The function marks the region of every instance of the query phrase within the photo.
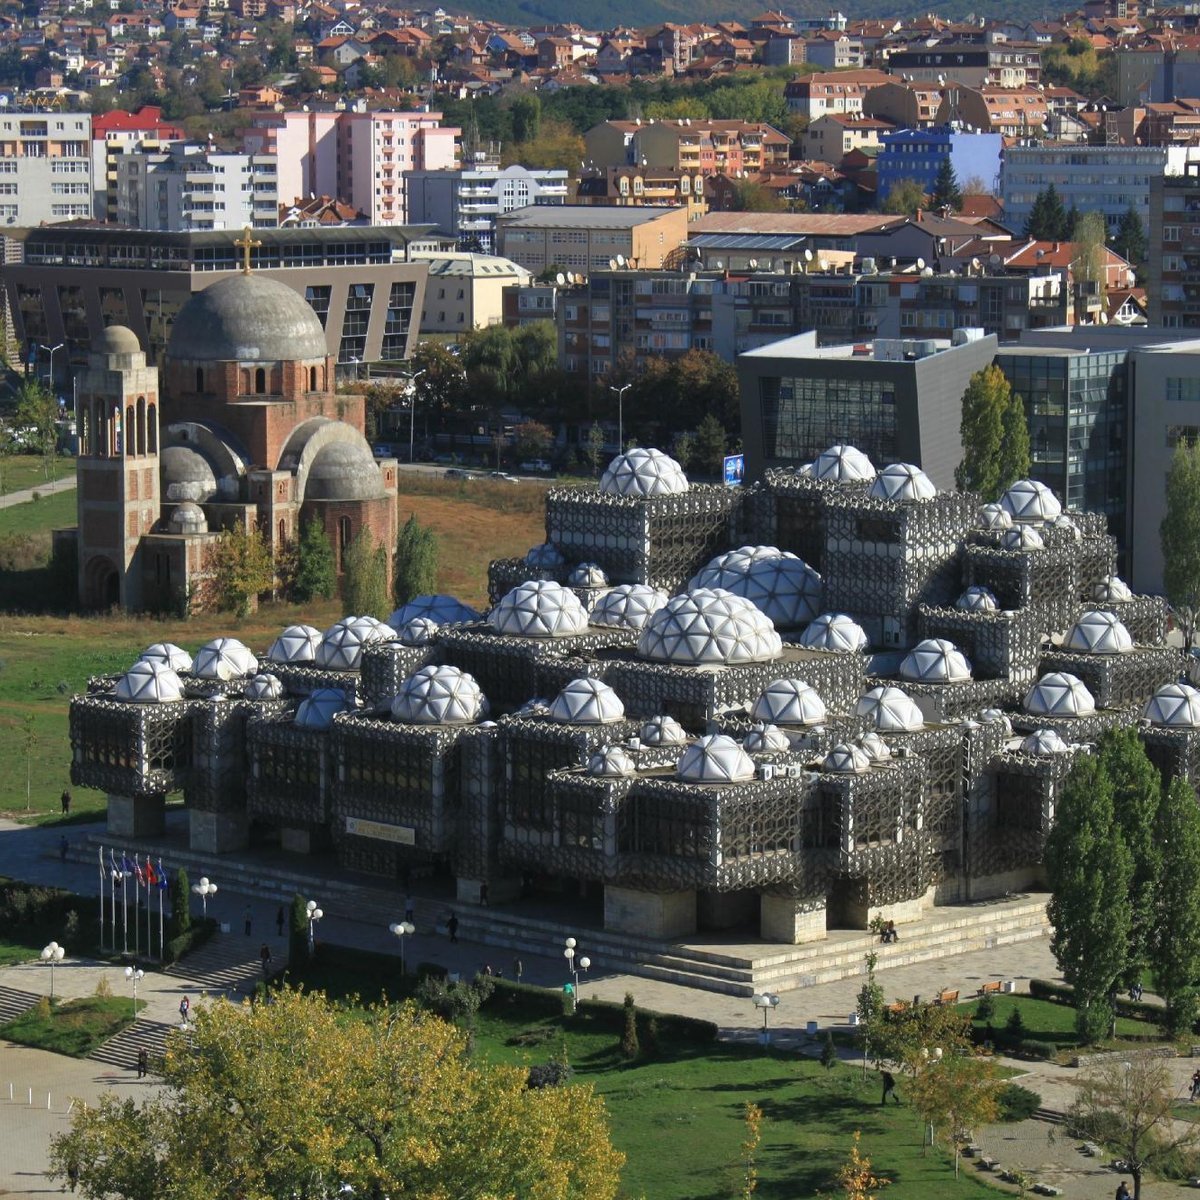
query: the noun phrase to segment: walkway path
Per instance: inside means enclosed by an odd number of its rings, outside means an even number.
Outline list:
[[[59,480],[46,482],[36,486],[0,495],[0,509],[11,507],[24,503],[32,501],[36,492],[40,497],[76,488],[76,478],[73,468],[71,474]]]

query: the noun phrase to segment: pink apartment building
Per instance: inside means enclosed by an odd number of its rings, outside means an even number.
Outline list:
[[[320,195],[332,196],[361,210],[373,225],[405,224],[406,218],[403,181],[405,171],[449,169],[456,165],[455,139],[461,134],[458,128],[442,126],[440,112],[312,112],[256,113],[252,126],[243,133],[243,149],[248,153],[277,155],[278,193],[281,204]]]

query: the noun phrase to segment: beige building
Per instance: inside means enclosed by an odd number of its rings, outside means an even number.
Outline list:
[[[862,100],[862,113],[891,122],[899,128],[911,129],[932,127],[936,123],[943,98],[941,87],[891,80],[870,88]]]
[[[1006,137],[1023,138],[1040,136],[1047,122],[1048,108],[1044,93],[1036,89],[1004,88],[973,88],[954,85],[946,89],[945,98],[938,114],[937,124],[961,123],[984,133],[997,133]]]
[[[827,114],[810,123],[804,135],[805,159],[836,164],[847,154],[857,149],[871,150],[880,148],[880,136],[896,128],[892,123],[875,117],[856,114]]]
[[[506,287],[526,285],[532,278],[529,270],[503,257],[467,252],[444,253],[417,252],[414,257],[427,263],[429,272],[420,324],[422,333],[461,334],[474,329],[503,322],[503,292]]]
[[[585,150],[588,161],[598,168],[623,165],[643,165],[653,168],[675,168],[707,175],[720,173],[732,175],[740,171],[755,173],[777,166],[786,166],[790,150],[790,139],[770,125],[736,120],[683,119],[617,120],[604,122],[590,129],[585,136]]]
[[[530,205],[497,218],[497,245],[500,253],[535,275],[554,265],[571,271],[605,269],[620,258],[635,267],[659,268],[688,235],[688,214],[685,208],[668,208],[589,206],[546,206]]]

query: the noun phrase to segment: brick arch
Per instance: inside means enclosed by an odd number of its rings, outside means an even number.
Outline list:
[[[314,418],[299,426],[291,435],[281,454],[277,470],[294,470],[296,474],[296,501],[299,505],[304,503],[308,472],[320,451],[331,444],[344,443],[359,446],[366,444],[361,434],[349,424],[324,418]]]

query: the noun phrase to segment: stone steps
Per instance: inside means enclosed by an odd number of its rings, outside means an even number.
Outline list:
[[[41,997],[37,994],[18,989],[0,986],[0,1025],[5,1024],[15,1019],[34,1006]]]
[[[131,1071],[135,1071],[139,1049],[146,1048],[152,1071],[165,1050],[167,1033],[179,1026],[141,1018],[98,1047],[89,1055],[89,1059]]]
[[[262,979],[261,960],[258,953],[263,939],[248,939],[242,934],[218,932],[201,947],[181,960],[166,967],[163,972],[198,990],[212,993],[249,994]],[[268,939],[272,952],[271,968],[273,973],[283,969],[286,964],[286,941],[272,937]]]

